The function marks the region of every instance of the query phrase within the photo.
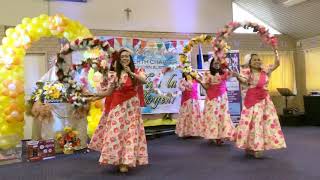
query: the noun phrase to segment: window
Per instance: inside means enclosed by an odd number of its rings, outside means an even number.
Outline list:
[[[255,22],[266,27],[268,29],[271,34],[281,34],[280,32],[271,27],[254,16],[242,8],[237,4],[236,3],[232,3],[233,9],[233,21],[242,22],[250,21],[251,22]],[[253,30],[248,30],[241,27],[237,29],[236,28],[235,33],[256,33],[251,31]]]

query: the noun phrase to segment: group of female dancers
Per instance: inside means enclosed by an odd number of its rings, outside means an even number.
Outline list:
[[[280,65],[279,56],[277,50],[274,50],[275,54],[275,59],[274,64],[264,67],[261,60],[257,54],[250,54],[246,56],[244,67],[241,71],[241,75],[236,72],[221,69],[219,61],[212,59],[210,65],[210,71],[204,74],[204,77],[185,78],[181,80],[180,87],[182,91],[182,99],[180,113],[176,127],[176,133],[179,137],[200,136],[213,141],[218,145],[222,144],[224,140],[234,141],[237,148],[245,150],[248,155],[252,155],[257,158],[260,158],[265,150],[285,148],[286,144],[280,125],[276,110],[268,92],[268,79],[273,71]],[[241,84],[244,96],[243,99],[244,102],[240,120],[238,125],[235,129],[228,110],[228,102],[226,82],[229,77],[236,77]],[[199,82],[205,88],[206,92],[205,106],[202,114],[200,113],[196,87]]]
[[[257,54],[250,54],[247,60],[247,68],[243,69],[240,74],[220,68],[220,61],[212,59],[210,65],[210,71],[201,76],[194,77],[189,74],[184,73],[179,85],[182,92],[182,96],[180,112],[176,127],[176,133],[179,137],[200,136],[215,142],[218,145],[222,145],[224,140],[234,141],[237,147],[246,150],[246,153],[255,157],[259,158],[264,150],[285,148],[286,146],[284,138],[275,108],[271,100],[267,90],[268,80],[271,74],[280,64],[278,53],[275,49],[275,60],[274,64],[263,68],[262,63]],[[130,49],[123,48],[119,50],[119,56],[113,59],[104,88],[95,94],[88,94],[93,100],[106,98],[103,115],[89,145],[89,148],[101,152],[99,163],[105,165],[114,165],[118,166],[121,172],[128,172],[128,168],[148,164],[148,156],[146,139],[140,107],[144,105],[142,84],[146,83],[146,79],[144,71],[135,67],[132,57],[132,53]],[[234,127],[228,109],[228,102],[226,82],[229,77],[237,77],[243,86],[243,91],[245,91],[244,104],[241,114],[241,118],[237,128]],[[201,113],[197,95],[197,89],[198,83],[206,89],[206,97],[204,111]]]

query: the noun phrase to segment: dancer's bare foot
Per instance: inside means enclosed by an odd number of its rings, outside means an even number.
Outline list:
[[[258,159],[259,159],[263,157],[263,151],[255,151],[254,153],[254,157]]]
[[[224,142],[220,139],[216,139],[215,142],[218,146],[221,146]]]
[[[119,168],[120,172],[125,173],[129,172],[128,171],[128,169],[127,165],[120,165]]]
[[[247,149],[245,150],[246,154],[246,155],[253,156],[254,155],[254,151],[249,149]]]

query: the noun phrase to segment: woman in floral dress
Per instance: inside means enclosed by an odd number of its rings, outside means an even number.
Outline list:
[[[262,62],[257,54],[251,54],[248,64],[250,68],[246,72],[242,72],[242,75],[237,75],[239,81],[248,86],[244,100],[244,106],[241,113],[241,118],[238,126],[235,132],[234,137],[236,142],[236,146],[241,149],[245,149],[247,154],[253,155],[257,158],[260,158],[264,150],[286,148],[286,145],[283,133],[281,129],[276,110],[268,92],[268,81],[271,74],[280,64],[279,58],[277,50],[275,50],[275,63],[265,68],[262,67]]]
[[[107,118],[103,138],[103,144],[99,161],[103,165],[114,165],[119,166],[119,170],[122,172],[128,172],[128,167],[135,167],[138,165],[144,165],[148,164],[148,157],[146,137],[140,110],[141,101],[143,100],[141,95],[139,95],[141,84],[146,82],[144,71],[136,69],[131,54],[131,50],[124,48],[119,51],[120,56],[116,63],[116,70],[115,74],[110,74],[109,77],[108,87],[106,91],[97,95],[100,96],[107,96],[112,94],[112,98],[109,113],[101,118]]]
[[[234,131],[234,126],[229,113],[228,98],[227,93],[226,82],[229,77],[231,77],[230,73],[226,70],[222,69],[219,61],[212,58],[210,65],[210,72],[206,72],[204,76],[204,81],[202,82],[203,86],[206,90],[207,95],[206,97],[204,110],[201,125],[202,132],[202,136],[206,139],[213,140],[217,145],[221,145],[224,139],[229,140],[231,139]]]
[[[200,128],[200,122],[201,118],[200,107],[198,100],[198,83],[197,81],[192,79],[192,77],[183,73],[183,77],[180,82],[179,85],[180,90],[182,91],[182,95],[181,104],[179,115],[176,126],[176,134],[180,137],[200,136],[201,129]]]

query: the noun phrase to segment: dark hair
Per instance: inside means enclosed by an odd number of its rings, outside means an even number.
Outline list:
[[[218,69],[217,69],[213,67],[213,63],[215,60],[213,57],[210,63],[210,67],[209,67],[211,75],[213,75],[213,76],[217,73],[219,73],[219,75],[223,75],[224,73],[224,72],[221,67]]]
[[[115,63],[116,65],[116,60],[112,60],[110,64],[110,71],[115,71],[116,69],[114,67]]]
[[[121,63],[120,62],[121,56],[120,58],[121,53],[125,51],[127,52],[129,52],[125,50],[121,50],[119,53],[119,57],[116,61],[116,73],[118,78],[118,82],[119,81],[121,77],[121,73],[123,69],[124,71],[124,69]],[[133,59],[131,55],[130,56],[130,62],[129,67],[132,72],[135,72],[135,67]],[[136,79],[135,79],[131,76],[129,76],[131,79],[133,83],[133,85],[136,85]]]
[[[186,77],[185,73],[182,73],[182,79],[183,77],[186,81],[187,79],[187,75]]]

